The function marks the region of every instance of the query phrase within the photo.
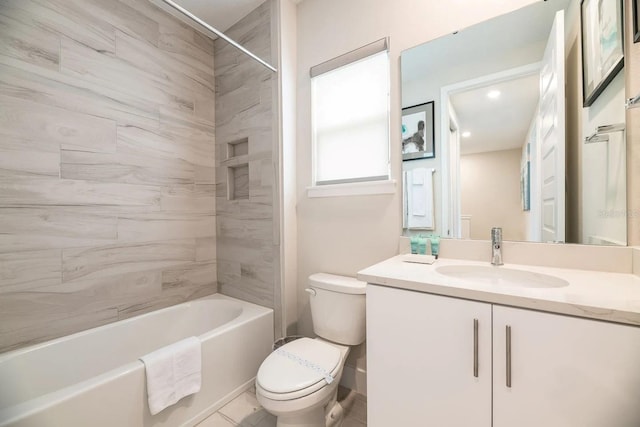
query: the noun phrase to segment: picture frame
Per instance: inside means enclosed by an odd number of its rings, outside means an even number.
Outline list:
[[[402,155],[403,161],[431,158],[435,158],[434,104],[435,105],[434,100],[402,109]]]
[[[633,37],[634,43],[640,42],[640,0],[632,0],[632,15],[634,36]]]
[[[531,176],[530,156],[531,144],[527,143],[523,148],[522,156],[521,160],[520,177],[521,203],[522,210],[526,212],[531,210],[531,191],[530,174]]]
[[[583,107],[590,107],[618,73],[624,67],[623,36],[623,0],[581,0],[582,54],[583,98]]]

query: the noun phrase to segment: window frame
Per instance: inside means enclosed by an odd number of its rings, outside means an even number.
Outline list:
[[[311,133],[312,151],[311,186],[307,188],[309,197],[321,197],[366,194],[390,194],[395,192],[395,181],[391,179],[391,167],[390,106],[391,66],[389,55],[389,38],[384,38],[310,68],[310,80],[321,75],[369,58],[384,52],[386,56],[387,77],[386,94],[387,109],[386,114],[386,134],[387,166],[385,175],[375,175],[331,180],[317,181],[318,162],[317,149],[317,136],[315,130],[315,118],[313,88],[313,82],[311,90]]]

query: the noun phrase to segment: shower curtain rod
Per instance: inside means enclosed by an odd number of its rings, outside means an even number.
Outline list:
[[[181,6],[177,4],[172,0],[161,0],[174,9],[181,13],[229,43],[249,56],[274,72],[277,72],[277,69],[248,50],[227,36],[222,32],[216,29],[187,10]]]

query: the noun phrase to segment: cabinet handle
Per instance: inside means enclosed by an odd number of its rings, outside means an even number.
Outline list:
[[[511,326],[506,325],[506,387],[511,388],[511,382],[512,384],[511,377]]]
[[[479,368],[478,359],[478,337],[479,323],[478,319],[474,319],[473,324],[474,331],[473,336],[474,336],[473,351],[473,373],[474,377],[478,378],[478,366]]]

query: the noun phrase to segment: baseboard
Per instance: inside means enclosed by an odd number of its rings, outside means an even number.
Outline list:
[[[342,379],[341,377],[340,385],[355,391],[358,393],[366,396],[366,370],[360,368],[356,368],[351,366],[345,366],[343,369]]]

